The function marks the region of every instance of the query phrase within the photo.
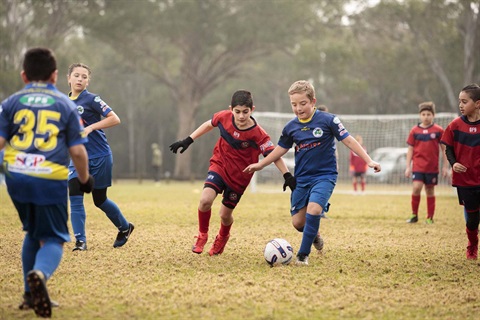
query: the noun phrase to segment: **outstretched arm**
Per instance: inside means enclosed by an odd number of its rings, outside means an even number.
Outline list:
[[[374,169],[374,172],[380,172],[381,168],[380,164],[372,160],[371,158],[363,148],[358,142],[356,139],[351,136],[349,136],[341,141],[347,146],[347,147],[353,151],[365,161],[369,167]]]
[[[209,121],[206,121],[201,125],[191,134],[186,138],[182,140],[180,140],[170,145],[169,147],[172,152],[176,154],[178,149],[182,148],[180,152],[181,153],[183,153],[194,141],[194,140],[198,138],[204,134],[212,130],[214,127],[211,122],[211,120],[207,120]]]
[[[253,172],[261,170],[265,167],[272,163],[272,162],[278,162],[278,161],[284,154],[288,152],[288,149],[282,148],[284,147],[277,146],[267,157],[263,158],[260,162],[253,164],[251,164],[244,169],[243,172],[253,173]],[[281,167],[278,167],[277,163],[276,163],[277,167],[282,173],[286,173],[288,170],[286,166],[282,169]],[[283,171],[282,170],[285,170],[285,172]],[[282,164],[285,165],[284,163]]]

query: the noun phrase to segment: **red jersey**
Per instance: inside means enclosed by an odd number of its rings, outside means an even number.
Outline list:
[[[453,172],[452,177],[452,185],[455,187],[480,187],[480,121],[470,123],[464,115],[453,120],[447,127],[441,139],[442,143],[453,148],[457,162],[467,167],[467,171],[464,173]]]
[[[366,172],[368,167],[366,162],[359,156],[354,152],[350,149],[350,170],[354,172],[355,173],[364,173]],[[365,151],[366,151],[366,147],[362,146]]]
[[[444,131],[442,127],[436,124],[433,124],[427,128],[423,128],[418,125],[412,128],[407,140],[407,144],[413,147],[413,151],[412,160],[413,164],[412,168],[412,172],[431,173],[439,174],[439,144]]]
[[[211,122],[214,127],[218,127],[220,131],[220,136],[214,148],[210,163],[209,171],[213,171],[219,174],[228,186],[238,193],[243,193],[253,176],[251,173],[244,173],[243,171],[248,165],[258,162],[260,153],[265,157],[275,148],[269,136],[261,126],[252,118],[256,125],[247,129],[241,130],[237,128],[234,122],[234,116],[230,110],[224,110],[214,114]]]

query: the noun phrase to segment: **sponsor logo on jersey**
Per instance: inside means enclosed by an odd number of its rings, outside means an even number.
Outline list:
[[[347,130],[343,130],[338,134],[341,136],[342,136],[348,133],[348,131]]]
[[[32,154],[20,153],[16,155],[14,163],[8,166],[8,171],[13,172],[27,174],[31,173],[38,174],[42,174],[51,173],[52,169],[48,167],[42,167],[41,165],[45,160],[45,156],[40,154]]]
[[[322,129],[317,127],[317,129],[316,127],[313,131],[313,136],[317,138],[321,138],[319,137],[323,136],[323,131]]]
[[[45,107],[53,105],[56,101],[54,98],[48,95],[44,94],[37,93],[35,94],[28,94],[21,97],[19,101],[24,105],[34,107]]]
[[[270,139],[269,141],[265,143],[260,146],[260,149],[262,153],[269,148],[273,146],[274,146],[272,141]]]
[[[309,131],[310,129],[310,128],[305,126],[305,127],[302,128],[301,131]]]

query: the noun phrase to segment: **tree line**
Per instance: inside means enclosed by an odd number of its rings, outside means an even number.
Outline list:
[[[418,103],[428,100],[436,102],[438,111],[457,112],[458,90],[466,84],[480,81],[480,25],[478,0],[386,0],[377,2],[337,0],[85,0],[0,0],[0,96],[2,100],[23,86],[19,76],[22,53],[31,46],[46,46],[55,50],[59,64],[59,88],[67,93],[66,73],[69,63],[81,61],[93,68],[93,78],[88,90],[100,94],[122,119],[122,125],[107,130],[107,136],[114,152],[116,177],[147,178],[150,171],[151,143],[159,143],[163,152],[163,171],[178,179],[203,178],[216,137],[197,140],[190,151],[175,157],[169,153],[168,144],[187,136],[201,123],[211,117],[214,112],[228,107],[232,92],[241,88],[252,91],[257,111],[291,112],[287,91],[290,84],[297,79],[309,79],[316,86],[317,100],[336,114],[393,114],[416,113]]]

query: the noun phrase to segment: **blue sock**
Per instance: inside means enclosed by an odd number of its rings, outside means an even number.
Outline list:
[[[308,255],[309,255],[311,251],[311,247],[313,243],[314,239],[318,232],[320,224],[320,215],[312,215],[306,212],[306,221],[305,226],[303,231],[303,235],[301,245],[298,253],[302,253]]]
[[[62,258],[63,252],[63,248],[62,244],[52,240],[48,240],[44,244],[38,251],[36,257],[35,264],[33,269],[42,271],[46,278],[47,281],[52,275],[59,265]]]
[[[130,227],[128,222],[123,215],[118,207],[114,202],[107,198],[107,200],[101,205],[98,207],[103,211],[104,211],[107,216],[116,227],[121,231],[126,230]]]
[[[86,236],[85,227],[86,215],[84,206],[83,202],[84,198],[83,196],[70,196],[71,216],[71,221],[74,234],[76,240],[86,242]]]
[[[37,252],[40,248],[39,242],[31,238],[29,234],[27,233],[24,238],[21,257],[22,257],[22,267],[24,279],[24,288],[25,292],[29,292],[30,290],[26,280],[27,273],[33,269],[35,263],[35,259]]]

